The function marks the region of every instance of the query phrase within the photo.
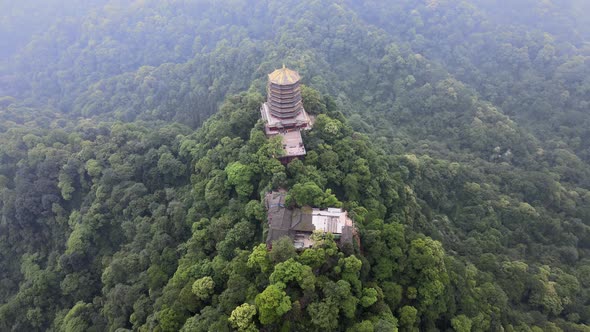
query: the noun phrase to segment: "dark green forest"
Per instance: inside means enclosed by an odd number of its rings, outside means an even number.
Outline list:
[[[458,331],[590,331],[590,33],[589,4],[583,0],[371,0],[139,0],[43,1],[0,1],[0,331],[362,331]],[[264,241],[268,226],[263,200],[266,191],[288,187],[297,204],[343,205],[358,226],[360,243],[338,246],[332,236],[318,237],[313,247],[297,252],[289,239],[277,240],[269,251]],[[266,96],[267,74],[284,64],[301,73],[304,108],[317,117],[313,130],[303,133],[307,156],[283,166],[275,157],[282,150],[280,141],[265,137],[259,109]]]

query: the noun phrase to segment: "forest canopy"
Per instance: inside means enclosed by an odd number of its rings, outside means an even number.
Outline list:
[[[0,3],[0,331],[590,331],[590,24],[586,0],[449,1],[266,0],[114,1],[24,1]],[[276,157],[281,152],[280,140],[265,137],[259,110],[266,97],[267,75],[284,63],[301,74],[303,106],[317,120],[312,130],[302,133],[307,155],[283,165]],[[315,234],[313,247],[297,251],[289,238],[278,239],[267,249],[268,222],[263,200],[265,192],[286,188],[289,206],[343,207],[358,226],[358,241],[341,246],[332,235]]]

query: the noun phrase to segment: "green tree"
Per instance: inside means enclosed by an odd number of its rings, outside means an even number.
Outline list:
[[[360,300],[360,304],[364,307],[368,307],[372,305],[377,302],[377,291],[373,288],[364,288],[363,290],[363,294]]]
[[[260,244],[254,248],[251,254],[249,255],[247,265],[252,268],[255,267],[259,268],[263,272],[269,271],[271,264],[267,248],[265,244]]]
[[[308,206],[323,208],[332,207],[341,207],[342,203],[337,199],[330,189],[323,191],[315,182],[307,182],[303,184],[296,183],[290,190],[285,200],[287,205]]]
[[[168,332],[177,331],[181,329],[183,319],[182,315],[176,311],[170,308],[164,308],[157,314],[160,329],[164,332]]]
[[[258,309],[260,322],[264,325],[272,324],[278,322],[284,314],[291,310],[291,300],[284,290],[284,285],[278,284],[271,284],[261,293],[257,295],[255,299],[256,307]]]
[[[274,270],[269,279],[273,283],[280,283],[288,285],[289,282],[296,281],[302,289],[313,291],[315,284],[315,277],[310,267],[297,262],[292,257],[289,260],[279,263],[275,266]]]
[[[444,253],[441,243],[428,238],[417,239],[412,241],[408,253],[408,262],[417,291],[417,297],[421,309],[436,310],[430,306],[436,303],[441,304],[442,299],[445,289],[449,282],[449,280],[444,259]],[[439,307],[439,310],[444,311],[444,307]]]
[[[458,315],[451,320],[451,324],[453,328],[456,332],[470,332],[472,327],[472,323],[470,318],[464,315]]]
[[[79,332],[86,331],[90,330],[91,326],[88,315],[92,310],[92,306],[83,302],[78,302],[70,309],[64,318],[62,325],[63,330],[69,332]]]
[[[192,285],[192,291],[199,299],[203,300],[207,300],[214,292],[215,284],[213,280],[210,276],[207,276],[196,280]]]
[[[286,236],[284,236],[272,242],[272,249],[269,254],[270,260],[274,263],[278,263],[286,261],[297,256],[296,250],[295,250],[292,239]]]
[[[254,332],[258,330],[254,322],[253,321],[253,317],[257,314],[256,306],[246,303],[244,303],[234,309],[231,313],[229,320],[233,327],[237,328],[238,331],[243,332]]]
[[[400,327],[407,331],[418,331],[417,327],[418,319],[418,310],[411,306],[404,306],[399,310],[400,320],[399,318]]]
[[[236,191],[240,197],[246,198],[250,196],[254,188],[251,182],[252,180],[253,173],[250,167],[239,162],[235,162],[228,165],[225,169],[228,179],[229,184],[235,187]]]
[[[307,311],[311,318],[311,323],[319,329],[332,330],[336,329],[338,325],[338,316],[339,310],[337,304],[330,300],[319,302],[313,302],[308,306]]]
[[[315,115],[319,114],[326,113],[327,109],[325,103],[323,102],[321,94],[316,90],[312,88],[305,85],[301,85],[301,93],[305,110],[309,113]]]
[[[347,328],[347,332],[374,332],[375,330],[374,324],[370,321],[369,320],[365,320],[361,322],[356,324],[352,327],[348,329]]]

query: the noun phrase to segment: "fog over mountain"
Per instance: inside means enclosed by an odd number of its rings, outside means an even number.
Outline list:
[[[136,0],[26,0],[0,2],[0,331],[590,331],[590,18],[590,2],[582,0],[396,0],[374,1],[340,0]]]

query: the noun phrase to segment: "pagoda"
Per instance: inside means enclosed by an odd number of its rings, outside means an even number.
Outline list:
[[[300,85],[300,76],[297,72],[287,68],[283,65],[282,69],[278,69],[268,75],[267,94],[267,101],[262,105],[261,110],[262,119],[265,121],[265,132],[268,137],[282,135],[284,155],[279,158],[282,162],[287,163],[293,159],[305,155],[306,153],[301,136],[301,130],[306,130],[311,129],[313,121],[304,109],[302,101]]]

